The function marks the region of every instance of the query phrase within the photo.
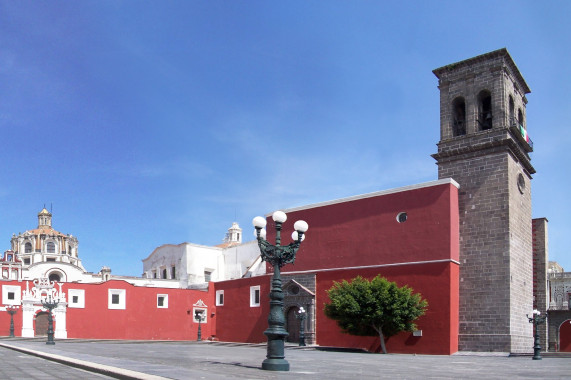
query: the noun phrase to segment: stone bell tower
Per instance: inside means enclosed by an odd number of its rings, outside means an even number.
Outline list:
[[[452,178],[459,183],[460,245],[460,309],[459,350],[468,351],[530,352],[533,345],[531,325],[525,316],[533,310],[531,175],[536,172],[531,164],[529,153],[533,151],[533,145],[527,134],[526,115],[526,94],[531,91],[506,49],[502,49],[433,70],[439,80],[440,100],[440,139],[437,153],[433,155],[437,162],[439,179]]]

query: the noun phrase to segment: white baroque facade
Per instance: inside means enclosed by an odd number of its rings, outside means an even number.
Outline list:
[[[564,272],[561,267],[561,271],[554,270],[554,266],[551,266],[549,272],[549,283],[550,295],[549,310],[571,310],[570,306],[571,298],[571,272]]]
[[[44,207],[38,214],[38,227],[11,237],[11,249],[5,252],[3,257],[0,261],[2,268],[0,279],[25,280],[33,280],[46,278],[53,282],[79,282],[90,283],[102,281],[105,274],[109,280],[110,268],[105,268],[108,272],[96,274],[86,272],[78,255],[78,240],[75,236],[57,231],[52,227],[52,214]]]

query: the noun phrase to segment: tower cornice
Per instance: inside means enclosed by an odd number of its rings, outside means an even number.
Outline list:
[[[508,150],[522,165],[530,175],[536,173],[535,169],[531,164],[530,159],[523,144],[518,137],[518,132],[506,128],[482,132],[469,136],[463,136],[440,141],[437,145],[439,151],[431,156],[439,163],[469,158],[469,156],[477,156],[489,154],[491,150],[501,148]],[[528,145],[527,149],[531,149]]]
[[[434,75],[445,84],[449,75],[455,75],[460,72],[461,68],[480,64],[495,58],[503,58],[504,62],[518,83],[519,83],[524,94],[530,93],[531,91],[525,80],[521,74],[517,66],[511,57],[507,49],[505,47],[497,50],[490,52],[468,59],[443,66],[433,70]],[[473,76],[473,73],[469,74]]]

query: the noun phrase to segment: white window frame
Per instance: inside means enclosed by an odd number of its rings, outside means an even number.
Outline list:
[[[260,287],[259,285],[255,286],[251,286],[250,289],[250,307],[259,307],[261,298]],[[256,304],[255,300],[256,290],[258,293],[258,301]]]
[[[20,305],[21,303],[21,295],[22,291],[20,286],[8,285],[2,285],[2,303],[5,305]],[[14,299],[8,299],[9,292],[10,293],[14,293]]]
[[[108,309],[111,309],[122,310],[126,309],[126,290],[124,289],[108,289]],[[117,304],[113,304],[112,301],[113,295],[118,295],[119,297],[119,303]]]
[[[168,308],[168,294],[157,294],[157,308]],[[163,304],[161,307],[159,304],[159,298],[162,297],[163,297]]]
[[[224,304],[224,290],[217,290],[216,293],[216,306],[223,306]],[[220,302],[220,296],[222,296],[222,302]]]
[[[202,315],[204,316],[204,320],[200,321],[202,324],[206,323],[208,318],[207,312],[207,308],[201,307],[193,307],[193,320],[195,323],[199,323],[199,320],[196,317],[196,311],[202,311]]]
[[[67,306],[70,308],[85,308],[85,290],[83,289],[68,289],[68,293],[69,301]],[[73,300],[74,297],[78,297],[78,302],[74,303]]]

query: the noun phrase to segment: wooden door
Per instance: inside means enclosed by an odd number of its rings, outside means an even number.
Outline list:
[[[41,312],[36,315],[35,322],[35,336],[47,336],[48,326],[48,313],[46,312]]]
[[[296,307],[291,307],[287,313],[287,325],[286,327],[289,334],[287,340],[288,342],[299,343],[299,325],[300,321],[296,317],[296,313],[297,315],[299,309]]]

